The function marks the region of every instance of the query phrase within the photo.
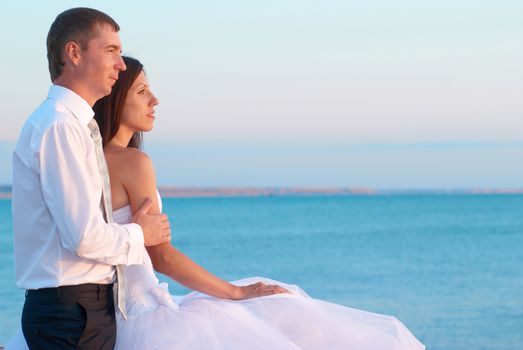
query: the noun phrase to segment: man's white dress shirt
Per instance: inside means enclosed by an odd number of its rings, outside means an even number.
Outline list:
[[[54,85],[50,89],[47,98],[27,120],[21,132],[13,156],[13,193],[12,200],[16,277],[18,288],[35,289],[87,283],[112,283],[115,278],[115,265],[121,264],[128,265],[145,263],[146,257],[142,228],[136,224],[119,225],[106,223],[100,208],[103,182],[97,163],[94,144],[87,125],[94,115],[93,110],[85,100],[69,89]]]

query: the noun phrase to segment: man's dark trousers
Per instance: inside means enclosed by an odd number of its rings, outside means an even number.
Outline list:
[[[22,329],[29,349],[101,349],[113,350],[116,339],[116,329],[113,292],[113,285],[84,284],[75,286],[63,286],[55,288],[46,288],[27,291],[22,316]]]

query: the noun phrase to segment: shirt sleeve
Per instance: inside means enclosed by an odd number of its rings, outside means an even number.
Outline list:
[[[100,206],[102,190],[102,180],[98,169],[95,150],[88,134],[81,126],[71,122],[60,122],[54,124],[44,132],[39,148],[35,155],[35,160],[40,173],[41,188],[44,200],[58,228],[61,243],[65,249],[81,257],[112,265],[120,265],[141,264],[146,261],[143,233],[139,225],[135,224],[121,225],[114,223],[109,224],[105,222]]]

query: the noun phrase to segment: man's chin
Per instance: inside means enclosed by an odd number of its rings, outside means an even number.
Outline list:
[[[111,86],[107,86],[107,88],[102,92],[103,94],[102,98],[103,97],[104,97],[108,95],[112,92],[112,84]]]

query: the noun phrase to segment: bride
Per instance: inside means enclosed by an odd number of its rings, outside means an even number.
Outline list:
[[[393,317],[354,309],[312,298],[297,286],[257,277],[244,279],[230,283],[217,277],[198,265],[169,243],[145,248],[150,258],[149,264],[125,266],[126,306],[125,315],[117,312],[117,334],[116,349],[186,349],[190,350],[281,349],[333,350],[337,349],[386,350],[398,349],[407,350],[425,348],[400,321]],[[93,108],[104,140],[104,151],[110,175],[112,198],[114,222],[128,223],[146,198],[154,198],[151,212],[161,213],[161,199],[158,195],[153,165],[149,157],[140,150],[142,133],[152,129],[155,117],[153,108],[159,103],[151,91],[141,63],[136,59],[124,57],[127,70],[120,73],[111,94],[98,101]],[[159,283],[155,270],[196,291],[183,296],[170,295],[166,283]]]

